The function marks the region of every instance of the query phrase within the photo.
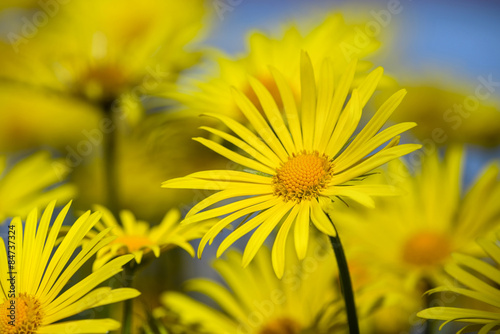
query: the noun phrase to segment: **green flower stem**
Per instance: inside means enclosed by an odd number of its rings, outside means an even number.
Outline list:
[[[104,138],[103,155],[105,174],[107,185],[107,205],[109,210],[114,213],[118,213],[118,205],[117,182],[116,173],[117,175],[116,164],[116,138],[117,126],[112,107],[113,103],[106,103],[102,106],[105,111],[105,117],[110,118],[114,126],[113,130],[105,134]]]
[[[133,326],[133,297],[132,299],[128,299],[124,301],[123,307],[122,328],[122,334],[131,334]],[[133,279],[135,270],[130,262],[124,266],[123,271],[123,287],[132,287],[133,283]],[[131,261],[134,262],[136,261]]]
[[[337,232],[337,236],[333,237],[331,236],[329,237],[337,262],[339,273],[339,277],[341,289],[342,294],[344,299],[347,316],[349,331],[350,334],[359,334],[359,327],[356,310],[354,295],[349,271],[347,262],[342,244]],[[332,221],[328,214],[329,220]]]

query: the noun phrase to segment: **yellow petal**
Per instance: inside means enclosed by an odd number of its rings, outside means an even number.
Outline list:
[[[245,249],[242,260],[242,266],[245,267],[250,263],[259,250],[266,239],[271,233],[280,221],[290,210],[294,205],[293,201],[289,201],[279,206],[279,210],[278,210],[268,219],[263,222],[257,229],[249,240]]]
[[[310,57],[306,52],[302,51],[301,56],[301,114],[304,148],[307,150],[312,150],[314,135],[316,108],[316,82],[314,77],[314,73]]]
[[[295,205],[292,209],[280,228],[276,237],[272,250],[272,262],[274,270],[278,278],[282,278],[284,271],[285,264],[286,242],[290,229],[298,214],[300,209],[300,205]]]
[[[278,88],[284,107],[285,114],[289,127],[296,149],[299,152],[303,150],[303,144],[302,135],[299,116],[294,96],[292,91],[289,85],[281,73],[274,68],[269,68],[274,78]]]
[[[261,225],[264,221],[268,219],[273,215],[278,214],[281,210],[284,204],[280,199],[276,198],[276,199],[270,201],[273,205],[268,209],[262,212],[260,212],[254,217],[239,227],[223,240],[217,251],[216,257],[218,257],[237,240],[257,227]]]
[[[286,150],[289,156],[296,152],[295,146],[284,122],[280,111],[273,97],[260,81],[250,77],[250,84],[258,98],[266,115],[266,117],[272,128],[276,134]]]
[[[339,84],[336,88],[333,98],[331,109],[328,114],[328,115],[322,135],[322,139],[318,148],[319,153],[325,151],[331,137],[334,129],[337,125],[338,120],[341,113],[350,89],[353,78],[356,71],[357,63],[357,59],[353,59],[348,66],[343,74],[340,79]]]
[[[309,213],[310,205],[309,201],[302,201],[300,204],[300,209],[297,216],[295,223],[294,232],[294,236],[295,246],[298,258],[301,259],[305,258],[307,251],[308,242],[309,238],[309,231],[310,217]]]
[[[234,89],[232,91],[235,101],[240,109],[248,120],[252,125],[256,131],[264,141],[275,153],[279,157],[281,161],[286,161],[288,155],[287,154],[281,143],[260,113],[248,98],[241,92]]]
[[[261,163],[251,159],[243,156],[232,151],[219,144],[207,139],[199,137],[200,138],[193,138],[193,140],[197,141],[209,148],[215,152],[227,158],[232,161],[237,163],[243,166],[271,175],[275,173],[275,170],[269,167],[264,165]]]

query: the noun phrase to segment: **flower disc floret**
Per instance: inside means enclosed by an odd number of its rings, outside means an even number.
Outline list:
[[[321,190],[326,188],[328,182],[331,178],[333,171],[330,161],[325,155],[321,155],[317,152],[309,153],[304,153],[290,157],[278,170],[272,181],[275,195],[283,197],[285,201],[292,200],[298,202],[318,197]]]

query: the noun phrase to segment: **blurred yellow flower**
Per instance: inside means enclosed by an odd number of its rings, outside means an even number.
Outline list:
[[[54,19],[51,29],[40,39],[40,43],[47,42],[51,45],[60,43],[65,47],[47,48],[41,52],[49,59],[56,59],[59,63],[54,73],[71,91],[92,101],[107,102],[126,92],[135,93],[151,93],[159,89],[165,84],[171,84],[182,69],[189,67],[197,61],[199,54],[191,51],[186,46],[195,39],[202,28],[202,20],[205,13],[203,1],[180,2],[173,0],[145,0],[141,1],[97,0],[83,1],[79,0],[71,3],[61,8],[61,13]]]
[[[213,266],[222,278],[227,287],[210,279],[193,279],[186,283],[186,290],[200,293],[212,299],[223,310],[220,311],[193,299],[181,293],[170,291],[163,294],[161,298],[164,307],[156,309],[153,314],[159,319],[170,310],[179,315],[180,321],[198,328],[204,333],[215,334],[225,334],[242,333],[255,334],[288,333],[292,334],[305,333],[317,333],[315,334],[346,332],[346,317],[340,293],[334,283],[336,275],[336,267],[332,264],[335,260],[329,243],[324,239],[322,243],[311,240],[312,246],[304,261],[298,261],[292,246],[287,248],[287,271],[281,280],[274,275],[271,264],[271,251],[263,246],[256,256],[255,261],[246,269],[241,268],[242,253],[231,251],[226,254],[227,259],[214,260]]]
[[[9,42],[0,42],[0,87],[15,92],[10,96],[0,97],[0,105],[8,115],[3,117],[3,121],[13,120],[14,124],[2,122],[2,127],[9,129],[19,126],[14,110],[29,108],[27,101],[31,101],[31,109],[36,108],[37,113],[45,116],[42,124],[48,123],[48,117],[63,111],[70,114],[76,109],[79,115],[82,110],[92,111],[91,118],[96,108],[100,119],[105,111],[119,120],[126,120],[133,123],[142,117],[143,109],[130,107],[156,92],[172,89],[180,72],[194,64],[201,54],[188,46],[201,32],[205,9],[202,0],[186,2],[171,0],[120,1],[116,0],[75,0],[58,6],[57,15],[51,16],[42,28],[33,27],[33,33],[28,35],[21,33],[7,38]],[[48,144],[42,140],[50,136],[51,142],[66,143],[64,138],[59,138],[59,133],[67,134],[72,132],[56,127],[59,132],[50,132],[55,127],[51,125],[47,128],[41,125],[37,130],[39,137],[31,136],[26,140],[36,139],[38,144]],[[17,139],[18,135],[14,133],[14,137],[4,141],[3,146],[13,142],[14,147],[22,146]],[[79,130],[81,118],[75,116],[69,124]],[[77,137],[82,138],[81,131],[74,131]],[[37,103],[32,103],[31,96],[37,97]]]
[[[437,153],[426,157],[421,169],[411,176],[407,166],[400,161],[390,162],[387,175],[389,183],[396,184],[403,189],[404,195],[389,199],[379,199],[375,209],[351,208],[342,210],[339,206],[335,212],[335,220],[351,258],[367,266],[377,268],[382,272],[390,272],[399,275],[410,290],[424,292],[429,285],[433,287],[444,283],[446,278],[443,267],[452,260],[451,254],[457,251],[469,253],[479,252],[474,242],[476,238],[487,233],[500,224],[500,192],[499,167],[497,163],[489,165],[466,192],[462,192],[462,168],[463,150],[453,146],[448,150],[445,159],[441,162]]]
[[[282,110],[283,105],[280,97],[280,93],[269,67],[275,67],[283,76],[285,81],[289,85],[294,99],[300,101],[300,53],[302,49],[310,55],[314,68],[319,68],[324,58],[330,58],[335,60],[333,72],[336,77],[340,76],[353,58],[363,59],[367,56],[373,54],[379,45],[378,41],[365,35],[362,46],[353,55],[350,48],[359,44],[360,25],[345,23],[341,14],[329,14],[322,22],[309,31],[302,32],[294,25],[288,27],[281,38],[276,39],[259,32],[253,32],[249,38],[249,49],[247,53],[235,59],[219,54],[215,57],[219,70],[212,70],[210,74],[194,87],[185,86],[186,94],[166,94],[180,100],[190,109],[198,113],[203,112],[218,112],[234,118],[241,122],[246,121],[231,96],[231,87],[235,87],[247,96],[257,108],[261,109],[260,102],[252,87],[248,82],[248,75],[252,76],[262,84],[274,97],[278,105]],[[366,72],[373,65],[366,61],[359,61],[356,73]],[[353,82],[355,87],[362,78],[358,75]]]
[[[490,258],[492,262],[488,262],[463,254],[457,253],[453,255],[455,262],[446,266],[445,271],[461,284],[448,284],[428,291],[428,293],[450,292],[462,295],[481,302],[492,307],[492,310],[485,310],[469,308],[461,308],[446,306],[435,307],[429,308],[419,312],[418,316],[423,318],[430,319],[445,320],[440,329],[445,325],[451,322],[460,322],[471,323],[459,331],[460,333],[475,331],[480,334],[486,334],[492,331],[496,330],[496,334],[500,328],[500,271],[498,267],[500,263],[500,233],[497,233],[497,242],[483,238],[478,240],[478,243]]]
[[[0,328],[0,332],[5,334],[28,333],[103,333],[120,328],[120,323],[111,319],[92,319],[60,321],[89,309],[133,298],[140,294],[137,290],[128,288],[113,289],[109,287],[96,287],[114,275],[122,271],[122,266],[132,259],[131,255],[120,257],[63,291],[67,284],[90,257],[112,240],[105,231],[92,238],[79,252],[75,253],[87,231],[99,220],[99,214],[87,212],[78,218],[59,245],[55,247],[57,235],[71,204],[66,205],[55,219],[49,233],[49,227],[56,201],[49,203],[37,225],[38,213],[36,209],[31,211],[24,227],[20,217],[15,217],[9,227],[7,249],[4,240],[0,238]]]
[[[34,207],[43,206],[55,199],[62,201],[66,201],[72,198],[76,195],[76,189],[73,185],[68,183],[56,185],[64,180],[69,170],[61,169],[63,165],[62,159],[51,159],[49,152],[40,151],[23,159],[10,168],[7,167],[7,156],[0,154],[0,224],[8,217],[21,216],[23,219],[29,211]],[[54,168],[54,164],[58,164],[58,168]]]
[[[110,229],[109,234],[118,237],[107,245],[101,248],[98,253],[92,269],[97,270],[112,259],[123,254],[133,254],[136,264],[140,264],[144,256],[150,255],[158,258],[162,252],[175,247],[180,247],[187,251],[190,255],[194,256],[194,251],[189,241],[200,238],[214,222],[209,220],[198,226],[183,226],[179,225],[180,217],[180,212],[176,209],[172,209],[166,214],[161,223],[157,226],[152,227],[149,223],[136,219],[134,215],[128,210],[122,210],[120,213],[120,225],[109,210],[101,206],[96,205],[94,208],[103,214],[101,223],[96,224],[95,229],[88,234],[89,237],[94,237],[94,235],[106,230]]]
[[[381,67],[370,73],[346,101],[356,68],[356,61],[351,62],[339,80],[334,79],[334,64],[327,58],[316,72],[319,77],[317,86],[311,61],[304,52],[301,61],[301,103],[298,107],[293,97],[292,89],[279,71],[271,69],[285,108],[285,114],[281,114],[272,95],[260,81],[250,77],[250,84],[255,91],[263,107],[265,118],[242,91],[233,90],[233,98],[255,131],[222,114],[212,113],[206,114],[221,121],[239,137],[205,126],[207,131],[224,139],[243,151],[246,155],[234,152],[213,141],[202,138],[194,138],[207,147],[240,165],[246,167],[247,171],[217,170],[200,172],[164,182],[163,187],[169,188],[219,190],[193,207],[186,216],[184,223],[191,223],[228,214],[203,237],[198,250],[199,257],[207,243],[211,242],[226,226],[243,217],[251,218],[239,227],[222,242],[217,252],[218,256],[242,236],[256,229],[248,243],[243,256],[243,266],[248,265],[264,241],[278,224],[285,219],[280,228],[273,249],[273,266],[278,277],[282,276],[284,268],[284,244],[293,225],[298,258],[303,258],[307,251],[310,222],[322,232],[332,236],[336,235],[335,229],[323,208],[338,197],[349,197],[366,205],[374,205],[371,196],[393,195],[393,187],[364,185],[354,182],[373,169],[389,161],[418,149],[419,145],[409,144],[399,145],[399,134],[413,127],[416,123],[401,123],[377,133],[382,127],[405,95],[405,90],[397,92],[381,106],[375,115],[354,139],[350,140],[359,123],[363,108],[377,86],[383,72]],[[208,210],[203,210],[226,199],[234,199],[232,203]],[[384,148],[369,156],[375,149],[388,142]]]
[[[482,99],[473,94],[469,95],[459,93],[452,88],[457,85],[451,85],[446,89],[430,86],[413,86],[407,87],[408,97],[401,103],[400,110],[394,118],[396,122],[413,121],[420,125],[411,131],[424,143],[439,146],[444,146],[459,143],[465,143],[493,147],[500,144],[500,111],[497,106],[499,101]],[[480,95],[488,93],[487,88],[483,88]],[[382,94],[378,97],[382,100],[388,94]]]

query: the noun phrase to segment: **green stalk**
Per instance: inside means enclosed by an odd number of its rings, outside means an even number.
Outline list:
[[[133,297],[132,299],[128,299],[124,301],[123,307],[122,326],[122,334],[131,334],[133,326]],[[129,262],[124,266],[123,275],[123,287],[132,287],[133,283],[134,269]]]
[[[105,174],[107,185],[107,205],[109,210],[115,214],[118,213],[119,208],[118,205],[117,182],[116,173],[117,173],[116,166],[116,141],[117,123],[116,125],[114,114],[111,107],[113,105],[110,103],[105,110],[105,115],[110,118],[115,128],[109,133],[105,136],[104,141],[104,152],[103,156],[104,162]]]
[[[354,294],[347,262],[342,244],[337,232],[337,236],[334,237],[330,236],[329,238],[337,261],[337,265],[339,272],[339,277],[341,289],[342,294],[344,299],[347,316],[349,331],[350,334],[359,334],[359,327],[355,303]],[[331,221],[330,215],[327,215],[330,220]]]
[[[110,118],[114,126],[112,130],[104,136],[103,151],[104,166],[107,185],[107,203],[108,209],[116,215],[119,211],[117,188],[116,167],[116,139],[117,125],[112,106],[113,106],[112,100],[102,103],[105,117]],[[124,301],[123,307],[122,328],[122,334],[131,334],[133,326],[133,299],[128,299]],[[135,268],[130,262],[123,267],[123,287],[132,287]]]

